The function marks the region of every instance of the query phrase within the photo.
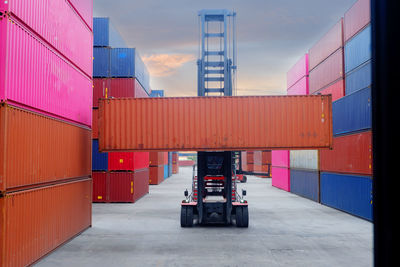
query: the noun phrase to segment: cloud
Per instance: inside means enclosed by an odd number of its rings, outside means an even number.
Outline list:
[[[146,55],[142,57],[142,58],[146,65],[149,71],[150,75],[157,77],[164,77],[172,75],[176,73],[176,71],[186,63],[194,60],[197,58],[191,54],[152,54],[150,55]]]

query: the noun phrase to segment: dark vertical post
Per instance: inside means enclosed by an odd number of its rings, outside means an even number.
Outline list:
[[[400,34],[399,22],[400,18],[400,1],[392,0],[371,0],[372,47],[372,76],[373,144],[373,201],[374,223],[374,266],[393,266],[398,260],[394,243],[395,239],[394,230],[398,221],[397,217],[399,188],[395,184],[399,172],[398,155],[399,151],[398,145],[400,137],[398,128],[399,122],[399,112],[400,100],[399,95],[400,67],[400,49],[398,41]]]

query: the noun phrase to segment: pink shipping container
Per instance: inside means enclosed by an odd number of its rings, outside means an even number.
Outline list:
[[[309,93],[311,94],[324,88],[330,85],[339,80],[344,78],[344,66],[343,51],[343,47],[333,54],[322,63],[312,70],[310,71],[309,78]]]
[[[287,95],[308,95],[309,93],[309,78],[310,77],[306,76],[302,78],[298,81],[298,82],[291,86],[287,91]]]
[[[92,117],[92,83],[91,79],[67,62],[56,53],[37,38],[17,21],[11,20],[1,16],[0,21],[0,100],[6,100],[15,105],[31,109],[40,113],[45,114],[86,125],[91,127]]]
[[[369,24],[371,19],[370,14],[371,13],[370,8],[370,0],[359,0],[344,14],[344,41],[346,42],[365,27]]]
[[[290,151],[288,150],[273,150],[271,156],[271,161],[272,166],[277,167],[284,167],[289,168],[290,164]]]
[[[68,0],[68,1],[73,7],[80,16],[83,19],[90,29],[93,29],[93,0]]]
[[[272,182],[272,186],[279,188],[288,192],[290,192],[290,170],[289,168],[279,167],[274,167],[274,165],[271,169]]]
[[[10,0],[6,1],[0,1],[0,11],[6,12],[14,21],[16,17],[36,33],[34,34],[52,46],[67,59],[73,63],[90,77],[92,76],[93,60],[93,33],[81,19],[67,1],[63,0]]]
[[[304,78],[304,77],[309,75],[309,67],[308,69],[309,63],[308,54],[306,54],[298,61],[297,61],[295,65],[288,71],[287,76],[287,88],[291,87],[299,81],[299,80]]]
[[[315,94],[320,93],[323,95],[328,95],[328,94],[332,95],[332,101],[335,101],[341,98],[345,95],[345,82],[343,78],[335,83],[327,87],[326,88],[316,92],[313,93]]]
[[[327,58],[339,49],[343,47],[343,20],[342,18],[309,50],[309,67],[310,71]]]

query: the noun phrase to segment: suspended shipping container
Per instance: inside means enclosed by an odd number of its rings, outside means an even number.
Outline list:
[[[310,71],[322,62],[329,57],[335,52],[343,47],[343,20],[342,17],[314,46],[312,46],[309,51],[309,67]]]
[[[64,122],[56,119],[41,115],[22,109],[11,106],[3,102],[0,105],[0,130],[1,134],[0,143],[0,192],[17,188],[81,177],[88,177],[91,173],[91,130],[87,128]]]
[[[90,178],[82,180],[19,191],[8,194],[0,198],[0,266],[27,266],[32,264],[65,242],[69,240],[91,226],[91,218],[92,182]]]
[[[330,147],[332,139],[331,110],[331,96],[260,96],[248,97],[197,97],[175,98],[141,98],[107,99],[99,101],[99,138],[101,151],[120,151],[137,150],[141,151],[158,150],[170,151],[217,150],[252,150],[274,148],[291,148],[306,149]]]
[[[365,26],[369,24],[371,19],[370,0],[359,0],[344,14],[344,38],[345,42],[346,42],[365,27]]]
[[[371,88],[366,88],[346,96],[332,103],[333,125],[333,135],[347,134],[352,132],[363,131],[367,130],[372,128],[372,111],[371,92]]]
[[[44,43],[34,36],[35,35],[17,21],[1,17],[0,20],[0,100],[12,102],[13,104],[30,108],[39,112],[86,125],[91,127],[92,115],[91,105],[92,101],[92,79],[77,69]]]
[[[108,17],[94,17],[93,20],[93,33],[94,37],[93,44],[94,47],[128,47],[125,41],[121,35],[118,31],[113,25]]]
[[[372,59],[372,37],[371,26],[368,26],[362,31],[356,35],[350,40],[346,43],[344,55],[345,55],[345,72],[347,73],[353,70],[357,67],[368,61]]]
[[[326,172],[345,173],[367,175],[372,175],[372,135],[370,131],[360,133],[342,136],[334,138],[333,146],[333,150],[324,149],[320,150],[320,170]]]
[[[312,200],[316,202],[320,202],[320,184],[319,171],[315,170],[306,170],[302,169],[302,170],[291,168],[290,171],[290,192],[295,194]]]
[[[19,26],[28,31],[28,27],[35,32],[28,32],[34,35],[41,42],[47,43],[61,54],[64,60],[69,61],[84,72],[88,77],[92,77],[92,53],[93,35],[91,31],[76,13],[66,0],[9,0],[7,1],[0,1],[0,12],[6,13],[5,17],[0,18],[0,20],[10,20],[14,23],[18,22]],[[0,39],[5,37],[1,35]]]
[[[372,221],[373,218],[372,213],[372,178],[369,176],[361,176],[345,174],[322,172],[320,185],[321,195],[321,203],[328,206],[338,209],[359,217]]]
[[[309,74],[309,69],[308,54],[306,54],[300,58],[295,64],[287,73],[287,88],[290,88],[298,82]]]

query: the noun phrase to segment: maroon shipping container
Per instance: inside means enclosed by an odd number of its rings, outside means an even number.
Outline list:
[[[270,151],[262,151],[262,165],[271,164],[272,162],[272,152]]]
[[[309,67],[310,71],[339,49],[343,47],[343,18],[342,18],[309,50]]]
[[[253,163],[249,164],[249,162],[246,167],[246,170],[244,171],[253,172],[254,172],[254,164]]]
[[[156,166],[165,165],[164,160],[164,153],[166,152],[149,152],[149,166]]]
[[[149,169],[149,184],[153,185],[157,185],[164,181],[164,166],[162,165],[158,166],[150,166]]]
[[[108,183],[107,172],[93,172],[92,174],[93,190],[92,197],[93,195],[92,201],[94,202],[98,202],[103,203],[108,202],[108,195],[109,195],[108,191],[109,185],[106,183]]]
[[[134,191],[134,201],[136,201],[142,197],[149,193],[149,181],[150,177],[149,168],[143,168],[145,169],[136,170],[134,173],[134,183],[133,187]]]
[[[125,97],[144,98],[149,96],[136,78],[93,78],[93,107],[98,107],[98,100],[102,98],[118,98]]]
[[[141,169],[148,168],[149,166],[149,152],[108,152],[108,170],[113,171],[133,171]]]
[[[91,226],[91,217],[92,183],[91,179],[86,178],[81,180],[42,187],[10,193],[0,198],[0,266],[4,267],[9,266],[27,266],[32,264],[65,242],[74,237],[86,229]]]
[[[344,57],[342,48],[341,48],[330,56],[323,62],[317,66],[317,67],[310,71],[309,78],[309,90],[310,94],[320,90],[334,83],[335,82],[344,78],[344,61],[343,57]]]
[[[320,150],[320,159],[321,171],[340,173],[346,173],[366,175],[372,175],[372,135],[370,131],[360,133],[337,137],[334,138],[333,143],[333,150]]]
[[[370,14],[370,0],[359,0],[344,14],[344,41],[346,42],[360,31],[369,24],[371,19]]]
[[[94,139],[98,139],[98,108],[94,108],[93,110],[92,121],[92,138]]]
[[[254,151],[247,151],[246,155],[247,159],[246,160],[247,164],[253,164],[254,162]]]
[[[332,101],[335,101],[341,98],[345,95],[345,81],[344,79],[340,79],[340,80],[329,86],[324,88],[324,89],[314,92],[313,94],[321,93],[322,95],[326,95],[331,94],[332,96]]]

